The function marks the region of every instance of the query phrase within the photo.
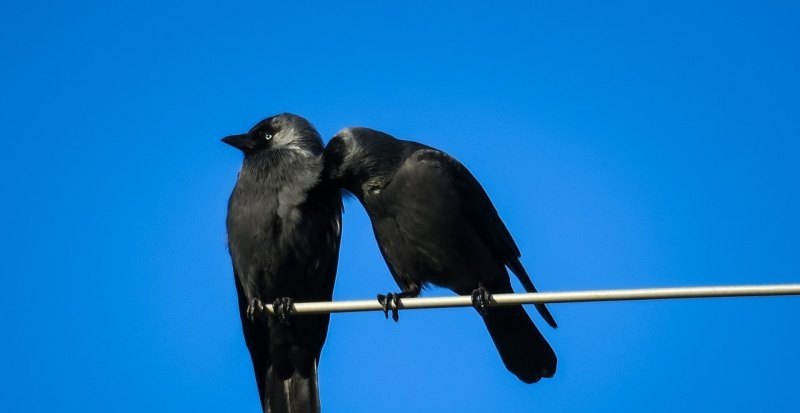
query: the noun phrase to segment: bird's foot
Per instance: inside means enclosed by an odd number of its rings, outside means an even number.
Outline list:
[[[478,312],[482,316],[486,316],[487,314],[488,305],[492,302],[492,296],[490,292],[481,285],[479,284],[478,288],[472,291],[471,296],[472,305]]]
[[[254,322],[257,316],[264,311],[264,305],[259,298],[252,299],[247,307],[246,312],[247,318],[252,322]]]
[[[279,321],[284,324],[289,324],[289,317],[288,317],[291,312],[293,305],[293,299],[289,297],[283,297],[275,299],[273,303],[273,310]]]
[[[392,318],[395,322],[399,321],[399,311],[398,311],[400,303],[399,300],[401,298],[401,294],[393,293],[387,293],[386,295],[380,294],[377,295],[377,299],[382,306],[385,317],[388,319],[388,313],[391,308],[392,314]]]

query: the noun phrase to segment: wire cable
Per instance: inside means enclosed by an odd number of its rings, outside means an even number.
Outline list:
[[[559,303],[675,299],[729,297],[778,296],[800,295],[800,284],[772,284],[764,285],[715,286],[658,288],[603,290],[587,291],[493,294],[489,306],[501,306],[543,303]],[[376,300],[367,300],[293,303],[289,314],[309,314],[377,311],[383,311],[383,306]],[[397,308],[402,310],[456,307],[472,307],[471,296],[449,296],[447,297],[428,297],[406,298],[398,300]],[[271,305],[264,308],[270,313],[275,313]]]

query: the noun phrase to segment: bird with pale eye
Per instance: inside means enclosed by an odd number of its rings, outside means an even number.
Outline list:
[[[331,301],[337,267],[341,230],[341,195],[339,189],[322,180],[324,146],[319,134],[307,120],[298,116],[284,113],[262,120],[246,133],[225,137],[221,141],[243,151],[244,157],[234,189],[229,199],[226,226],[244,339],[250,354],[263,412],[319,413],[320,407],[317,367],[328,330],[329,314],[322,314],[289,319],[293,301]],[[265,311],[271,304],[274,314]]]

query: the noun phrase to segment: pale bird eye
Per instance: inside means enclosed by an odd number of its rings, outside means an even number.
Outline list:
[[[265,140],[269,140],[272,139],[273,135],[271,134],[264,134],[264,136]]]

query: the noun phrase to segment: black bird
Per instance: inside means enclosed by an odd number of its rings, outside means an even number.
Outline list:
[[[250,352],[263,412],[316,412],[320,410],[317,371],[318,362],[328,329],[329,315],[305,315],[289,319],[287,315],[293,301],[331,301],[337,267],[340,240],[342,204],[340,190],[322,180],[324,146],[318,133],[306,119],[292,114],[281,114],[261,121],[245,134],[224,137],[222,141],[244,152],[244,160],[228,204],[227,227],[229,252],[231,256],[245,342]],[[272,303],[277,315],[272,315],[263,310],[265,303]]]
[[[393,318],[397,321],[396,304],[389,303],[399,298],[417,296],[427,283],[448,288],[461,295],[472,294],[473,302],[480,313],[506,367],[522,381],[532,383],[543,377],[553,377],[557,362],[555,353],[521,306],[485,307],[492,293],[510,293],[512,289],[506,266],[516,275],[527,291],[536,292],[534,286],[519,260],[520,252],[485,191],[469,171],[459,162],[443,152],[416,142],[399,140],[387,134],[367,128],[348,128],[338,133],[325,148],[326,176],[335,184],[354,194],[364,206],[370,218],[379,247],[392,275],[402,292],[378,297],[384,306],[385,314],[393,306]],[[557,323],[544,305],[536,305],[537,310],[554,329]]]

